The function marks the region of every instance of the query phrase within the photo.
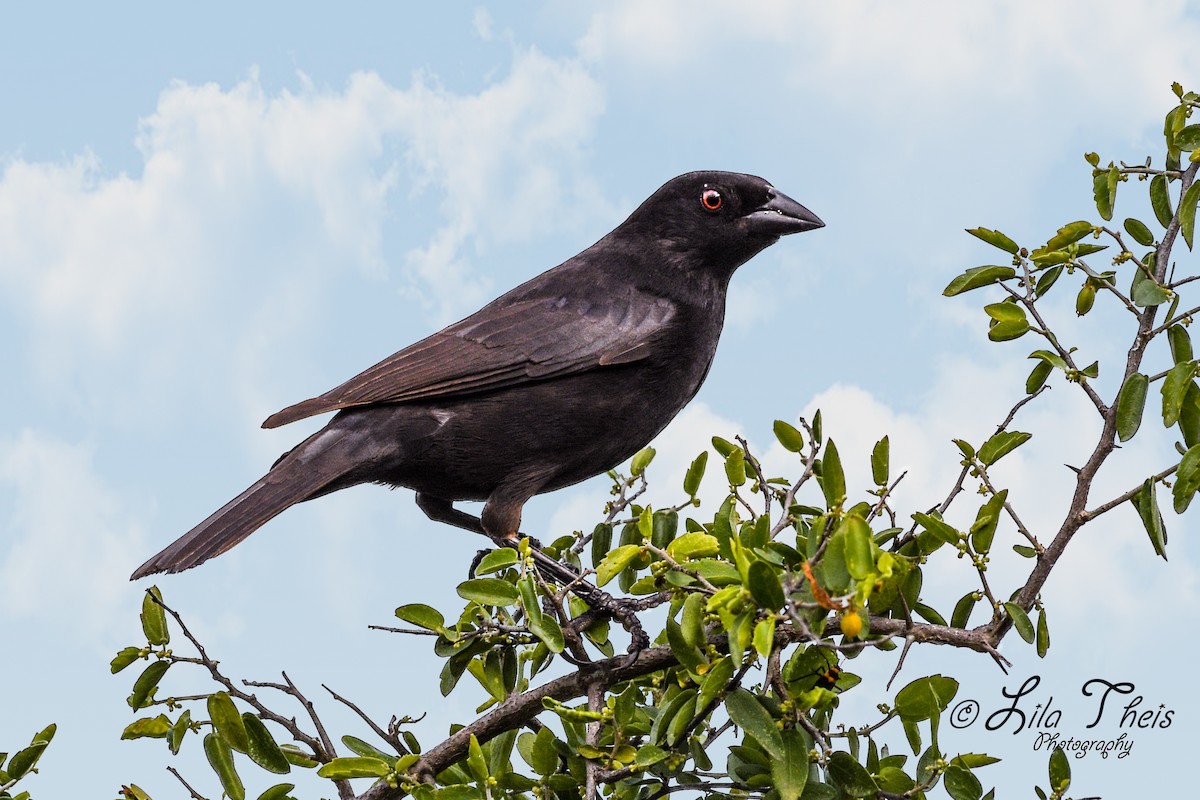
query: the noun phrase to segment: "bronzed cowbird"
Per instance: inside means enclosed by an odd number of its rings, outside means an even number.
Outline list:
[[[659,188],[622,223],[590,248],[497,298],[472,315],[396,353],[334,389],[271,415],[262,426],[272,428],[314,415],[337,411],[327,425],[281,457],[261,479],[135,571],[133,578],[188,569],[226,551],[289,506],[364,482],[415,489],[418,504],[430,518],[480,532],[501,543],[517,535],[524,503],[534,495],[564,487],[613,468],[651,441],[696,393],[710,368],[723,324],[728,284],[735,269],[783,235],[822,227],[821,219],[759,177],[707,170],[680,175]],[[485,500],[480,519],[452,507],[461,500]]]

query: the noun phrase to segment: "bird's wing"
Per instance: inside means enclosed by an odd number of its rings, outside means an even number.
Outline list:
[[[611,365],[630,363],[646,357],[656,333],[663,329],[676,312],[674,303],[632,291],[623,297],[594,301],[561,297],[529,299],[489,307],[393,355],[327,393],[289,407],[269,417],[262,426],[272,428],[321,413],[361,405],[452,397],[519,385]]]

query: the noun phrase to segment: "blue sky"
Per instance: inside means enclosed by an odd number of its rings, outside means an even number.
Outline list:
[[[950,437],[984,438],[1023,385],[1029,342],[989,345],[977,300],[939,296],[952,276],[995,256],[961,230],[982,224],[1034,245],[1068,220],[1095,216],[1083,151],[1133,161],[1158,151],[1170,83],[1200,76],[1200,17],[1187,2],[1148,0],[1133,21],[1122,2],[685,3],[434,5],[209,4],[194,11],[150,5],[123,12],[81,4],[12,6],[0,31],[0,326],[7,390],[0,394],[0,684],[9,687],[0,718],[0,746],[12,748],[52,720],[61,731],[29,788],[40,798],[109,792],[134,780],[158,797],[178,796],[156,742],[118,743],[130,677],[106,674],[112,652],[134,641],[141,588],[125,581],[133,567],[237,493],[320,421],[261,431],[266,415],[331,386],[597,240],[668,177],[695,168],[756,172],[822,216],[828,228],[775,245],[736,275],[725,336],[706,387],[658,443],[657,482],[668,489],[712,434],[744,433],[783,472],[792,468],[769,444],[770,421],[823,407],[828,430],[862,482],[871,443],[889,432],[894,463],[911,471],[897,498],[909,512],[940,501],[956,468]],[[269,680],[281,668],[316,695],[322,680],[381,716],[431,712],[421,739],[432,742],[451,720],[467,716],[479,698],[437,696],[437,664],[421,643],[366,631],[402,603],[431,599],[447,611],[479,540],[424,519],[407,492],[366,487],[290,510],[224,558],[158,584],[233,674]],[[904,677],[944,671],[964,677],[963,694],[997,705],[1000,689],[1039,673],[1071,735],[1088,734],[1080,684],[1093,677],[1135,681],[1149,704],[1177,709],[1171,729],[1130,733],[1137,742],[1126,760],[1075,760],[1078,794],[1125,795],[1188,755],[1198,710],[1187,669],[1198,653],[1178,621],[1196,599],[1194,517],[1171,519],[1170,564],[1155,558],[1134,517],[1122,508],[1074,542],[1045,591],[1055,644],[1044,662],[1013,637],[1003,649],[1016,665],[1006,679],[984,658],[927,648],[911,656]],[[1019,420],[1036,438],[999,473],[1034,527],[1054,525],[1069,474],[1061,464],[1081,461],[1096,425],[1066,386]],[[973,731],[963,745],[1007,759],[982,776],[1012,797],[1044,777],[1045,753],[1032,753],[1032,735]],[[601,479],[530,502],[524,528],[543,537],[591,524],[607,493]],[[1100,478],[1096,497],[1119,494],[1166,461],[1170,440],[1146,435]],[[1063,330],[1121,350],[1120,329],[1075,318],[1065,297],[1055,306]],[[969,587],[951,559],[944,587],[926,573],[930,597],[946,605]],[[883,689],[846,698],[847,721],[869,722]],[[865,675],[881,684],[894,664],[884,657]]]

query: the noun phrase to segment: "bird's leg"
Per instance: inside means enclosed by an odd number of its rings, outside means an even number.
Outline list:
[[[474,532],[492,538],[484,528],[480,518],[470,514],[454,508],[452,502],[427,494],[417,493],[415,498],[418,506],[431,520],[448,524]]]
[[[538,568],[564,586],[571,586],[571,590],[595,610],[617,620],[632,635],[628,652],[635,661],[639,652],[649,646],[649,639],[634,612],[623,603],[602,590],[583,580],[571,566],[552,558],[543,552],[536,540],[531,539],[531,553]],[[417,506],[432,520],[448,524],[486,536],[499,546],[516,547],[521,537],[519,532],[507,534],[489,532],[483,519],[454,508],[451,501],[419,492],[416,497]],[[497,530],[518,531],[521,504],[494,505],[490,501],[483,511],[488,523],[502,522],[510,524]],[[472,574],[482,556],[482,552],[472,561]]]
[[[466,512],[454,508],[451,502],[429,495],[416,493],[416,504],[431,520],[441,522],[492,538],[484,529],[482,523],[479,518]],[[469,577],[474,578],[477,567],[488,550],[478,550],[471,562],[468,572]],[[500,546],[505,546],[504,543],[496,543]]]

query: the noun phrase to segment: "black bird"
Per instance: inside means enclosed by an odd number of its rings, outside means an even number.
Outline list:
[[[587,250],[497,298],[476,313],[404,349],[334,389],[271,415],[262,425],[269,429],[336,409],[330,423],[280,458],[265,476],[135,571],[133,580],[158,572],[180,572],[225,552],[289,506],[364,482],[415,489],[418,506],[432,519],[483,533],[499,543],[517,537],[523,504],[534,495],[571,485],[619,465],[656,436],[697,392],[710,367],[723,324],[727,288],[734,270],[783,235],[823,227],[818,217],[756,176],[707,170],[672,178],[638,207],[623,223]],[[480,519],[452,507],[461,500],[486,500]]]

